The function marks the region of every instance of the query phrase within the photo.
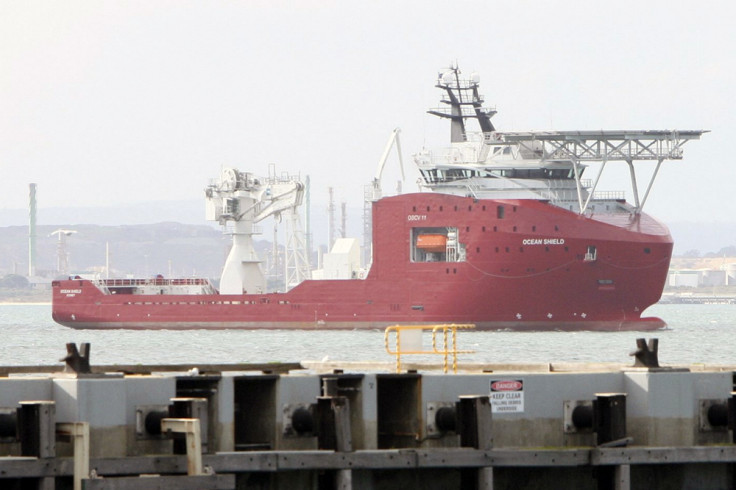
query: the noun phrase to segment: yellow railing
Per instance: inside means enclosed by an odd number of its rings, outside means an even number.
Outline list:
[[[442,325],[396,325],[387,327],[384,334],[385,348],[388,354],[396,356],[396,372],[401,373],[401,356],[418,354],[425,355],[443,355],[444,362],[443,367],[445,373],[448,373],[448,357],[452,354],[452,361],[453,373],[457,372],[457,354],[475,353],[471,350],[457,350],[457,329],[470,329],[475,328],[475,324],[444,324]],[[420,336],[423,331],[432,331],[432,350],[403,350],[401,343],[401,333],[407,331],[417,331]],[[390,342],[391,333],[395,333],[395,348],[391,351]],[[442,346],[438,349],[438,333],[442,334]]]

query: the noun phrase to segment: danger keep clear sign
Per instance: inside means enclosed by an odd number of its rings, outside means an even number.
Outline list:
[[[519,413],[524,412],[524,401],[523,380],[507,379],[501,380],[490,380],[490,399],[492,407],[492,413]]]

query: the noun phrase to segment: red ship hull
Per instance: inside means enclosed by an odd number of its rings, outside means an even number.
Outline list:
[[[543,201],[477,199],[430,193],[421,193],[385,198],[373,204],[373,263],[366,278],[343,280],[306,280],[286,293],[227,295],[216,294],[196,295],[168,294],[150,295],[105,294],[93,281],[77,279],[53,282],[53,317],[56,322],[74,328],[179,329],[377,329],[396,324],[474,323],[478,330],[511,330],[534,331],[561,330],[653,330],[666,326],[659,318],[642,318],[640,313],[659,300],[666,280],[673,244],[666,227],[647,215],[627,213],[583,216]],[[463,260],[419,261],[414,250],[417,235],[427,230],[452,228],[463,247]]]

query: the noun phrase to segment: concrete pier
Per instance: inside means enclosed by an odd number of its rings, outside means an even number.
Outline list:
[[[248,370],[248,366],[200,366],[188,372],[162,366],[147,374],[127,374],[116,366],[90,368],[83,371],[31,374],[28,369],[1,368],[6,377],[0,378],[0,488],[175,489],[249,489],[538,488],[642,489],[659,488],[733,488],[736,447],[734,443],[734,366],[659,367],[612,365],[464,365],[458,374],[440,374],[441,366],[407,365],[409,372],[393,373],[393,364],[367,366],[305,363],[267,369]]]

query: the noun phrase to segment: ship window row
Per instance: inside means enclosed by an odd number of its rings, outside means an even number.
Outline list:
[[[505,215],[505,205],[498,205],[496,210],[496,214],[498,219],[504,219]],[[537,231],[537,226],[532,224],[531,229],[532,233]],[[512,228],[512,232],[517,232],[518,228],[515,224]],[[512,206],[512,212],[517,213],[517,206]],[[559,226],[554,224],[554,231],[559,231]],[[443,211],[443,206],[441,205],[437,207],[440,212]],[[417,205],[412,207],[413,212],[417,212]],[[431,207],[426,205],[426,211],[429,212],[431,211]],[[498,227],[493,225],[493,231],[496,232],[498,231]],[[459,207],[457,205],[455,205],[453,210],[458,211]],[[468,206],[468,210],[472,212],[472,206]],[[466,231],[470,231],[470,227],[466,225]],[[482,226],[482,231],[486,232],[486,227]],[[486,207],[484,204],[481,208],[485,211]]]
[[[490,175],[494,175],[508,178],[527,179],[544,179],[567,180],[574,179],[574,169],[551,169],[547,168],[527,169],[517,169],[500,169],[490,171]]]
[[[503,219],[505,215],[505,205],[498,205],[496,208],[496,214],[498,219]],[[420,206],[412,206],[412,212],[419,212],[420,208],[430,213],[432,209],[431,205]],[[453,205],[452,209],[457,212],[465,208],[458,205]],[[436,209],[440,212],[444,211],[444,205],[439,205]],[[472,212],[474,209],[473,205],[467,205],[467,211]],[[487,210],[487,205],[481,205],[480,208],[483,212]],[[512,206],[512,212],[517,213],[517,206]]]
[[[216,301],[140,301],[132,302],[130,301],[123,303],[127,305],[237,305],[254,305],[258,303],[257,301],[239,301],[235,300],[231,301],[225,301],[220,300]],[[289,300],[279,300],[277,304],[285,305],[290,304]],[[262,298],[260,303],[270,303],[269,298]]]
[[[479,247],[475,247],[475,250],[476,254],[480,254],[481,250],[481,248]],[[504,247],[505,252],[509,253],[511,252],[511,248],[507,246],[508,247]],[[523,253],[525,250],[523,246],[518,247],[519,252]],[[495,254],[496,253],[500,253],[500,247],[494,247]],[[545,246],[544,249],[545,252],[550,252],[550,249],[551,250],[549,246]],[[569,252],[569,248],[568,247],[564,247],[564,252]]]
[[[516,179],[560,180],[571,180],[575,178],[573,169],[561,169],[539,168],[527,169],[512,168],[508,169],[481,169],[477,170],[467,169],[430,169],[420,170],[423,180],[430,184],[453,182],[478,177],[484,178],[493,177]]]
[[[517,232],[519,231],[518,226],[514,225],[513,227],[512,225],[512,232]],[[537,226],[532,224],[531,228],[531,232],[536,232],[537,230]],[[492,229],[493,232],[498,232],[498,226],[493,226]],[[486,226],[482,226],[481,228],[482,232],[486,232],[487,231],[487,227]],[[465,229],[466,232],[470,232],[471,228],[470,226],[466,226]],[[559,228],[556,224],[554,228],[555,231],[559,231]],[[645,251],[645,253],[650,253],[646,251]]]
[[[433,184],[445,182],[451,182],[476,177],[483,177],[484,173],[475,170],[465,169],[428,169],[426,170],[420,170],[422,176],[425,181],[430,184]]]
[[[506,253],[510,253],[511,252],[511,248],[507,246],[508,247],[504,247],[504,249]],[[550,252],[550,249],[551,250],[549,246],[545,246],[544,249],[545,252]],[[500,253],[500,247],[494,247],[495,251],[495,253]],[[524,251],[524,247],[522,246],[520,247],[519,248],[519,252],[523,253]],[[564,252],[569,252],[569,247],[565,246],[564,248]],[[476,252],[478,253],[480,252],[480,248],[476,246]]]

